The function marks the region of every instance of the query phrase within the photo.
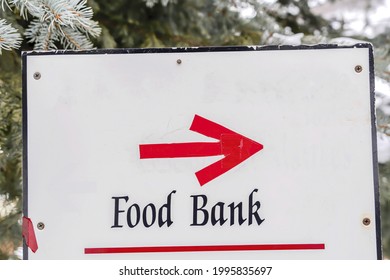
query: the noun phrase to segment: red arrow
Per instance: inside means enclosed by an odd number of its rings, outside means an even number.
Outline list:
[[[139,145],[140,153],[140,159],[161,158],[194,157],[200,157],[224,155],[225,157],[195,173],[198,180],[201,186],[207,183],[228,171],[262,149],[263,145],[211,121],[197,115],[195,115],[190,130],[215,139],[219,140],[219,142],[200,142],[180,143],[158,144],[143,144]]]

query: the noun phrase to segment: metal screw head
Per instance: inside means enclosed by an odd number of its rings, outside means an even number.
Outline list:
[[[369,226],[371,222],[370,218],[364,218],[362,222],[363,222],[363,225],[368,226]]]
[[[181,64],[182,62],[182,60],[181,59],[177,59],[176,63],[177,61],[177,64]]]
[[[35,80],[39,80],[41,77],[41,76],[40,72],[35,72],[33,75],[33,76]]]
[[[39,230],[43,230],[45,228],[45,224],[43,222],[39,222],[37,223],[37,227]]]
[[[362,72],[363,69],[361,65],[356,65],[355,68],[355,72],[359,73]]]

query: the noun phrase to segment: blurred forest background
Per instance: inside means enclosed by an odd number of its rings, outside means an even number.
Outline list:
[[[370,42],[374,45],[376,79],[376,102],[377,112],[379,175],[381,198],[382,227],[383,243],[385,255],[390,256],[390,0],[185,0],[117,0],[113,1],[91,0],[0,0],[0,259],[16,259],[21,257],[22,173],[22,161],[21,65],[20,52],[26,50],[110,48],[178,47],[183,46],[260,45],[287,44],[291,45],[328,43],[350,45],[361,41]]]

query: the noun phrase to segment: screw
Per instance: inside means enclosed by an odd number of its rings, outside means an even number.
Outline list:
[[[362,72],[363,69],[361,65],[356,65],[355,68],[355,72],[359,73]]]
[[[40,72],[35,72],[33,75],[33,76],[35,80],[39,80],[41,77],[41,76]]]
[[[39,222],[37,223],[37,227],[39,230],[43,230],[45,228],[45,224],[43,222]]]
[[[182,62],[182,60],[181,59],[177,59],[176,63],[177,61],[177,64],[181,64]]]
[[[371,221],[369,218],[364,218],[363,221],[363,225],[368,226],[370,225]]]

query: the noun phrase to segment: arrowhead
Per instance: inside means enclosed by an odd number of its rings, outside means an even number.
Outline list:
[[[259,151],[263,149],[263,145],[246,137],[226,128],[219,125],[214,127],[216,128],[213,133],[215,134],[215,130],[223,131],[220,135],[219,139],[221,147],[221,153],[226,157],[208,166],[197,172],[196,171],[196,176],[201,186],[207,183],[228,171],[255,154]],[[205,135],[205,131],[198,128],[197,131]],[[210,127],[215,123],[213,123],[207,120]]]
[[[236,134],[222,134],[220,141],[222,154],[226,156],[221,163],[223,168],[232,168],[250,157],[262,149],[263,149],[263,145],[243,136],[239,134],[235,133]]]

